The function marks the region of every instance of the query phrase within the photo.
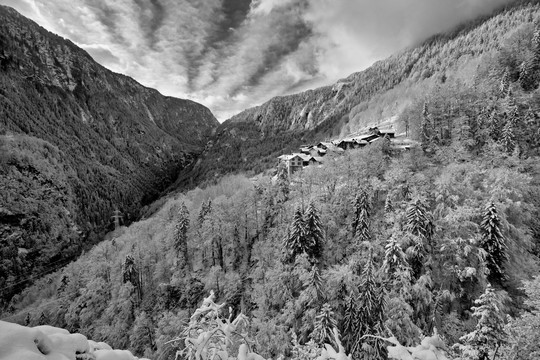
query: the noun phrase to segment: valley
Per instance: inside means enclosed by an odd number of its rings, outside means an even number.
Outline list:
[[[531,359],[537,356],[540,297],[540,68],[540,1],[519,1],[400,52],[330,86],[275,98],[219,124],[207,108],[189,101],[166,97],[123,76],[106,71],[72,46],[37,27],[2,7],[0,14],[11,25],[0,27],[0,44],[37,44],[40,60],[17,54],[21,46],[2,47],[1,94],[1,168],[0,242],[3,300],[0,320],[25,326],[16,330],[30,343],[37,330],[54,340],[42,325],[50,325],[106,343],[112,348],[130,350],[129,358],[206,360],[218,357],[231,359],[461,359],[466,360]],[[99,359],[99,349],[86,339],[78,356]],[[114,225],[111,217],[117,207],[127,221]],[[48,66],[51,51],[61,66]],[[35,355],[44,354],[36,344]]]

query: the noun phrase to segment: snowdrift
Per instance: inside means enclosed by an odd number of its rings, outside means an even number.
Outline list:
[[[83,335],[78,333],[70,334],[67,330],[46,325],[33,327],[27,327],[12,323],[0,321],[0,360],[140,360],[129,351],[125,350],[114,350],[106,343],[89,340]]]

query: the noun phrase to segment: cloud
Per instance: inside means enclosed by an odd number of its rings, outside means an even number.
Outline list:
[[[312,0],[310,8],[304,17],[312,24],[320,52],[318,54],[321,70],[331,78],[355,71],[391,54],[397,50],[413,45],[431,35],[448,30],[462,22],[492,12],[495,8],[513,1],[507,0],[375,0]]]
[[[85,49],[98,61],[113,71],[125,73],[147,86],[156,88],[167,95],[189,98],[209,106],[219,119],[223,120],[247,107],[262,103],[272,97],[332,83],[338,79],[360,70],[402,48],[412,45],[433,34],[447,30],[463,21],[491,11],[509,0],[216,0],[211,1],[189,0],[0,0],[0,3],[12,6],[48,29],[70,39]]]

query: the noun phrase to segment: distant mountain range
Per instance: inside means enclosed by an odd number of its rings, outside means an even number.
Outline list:
[[[313,143],[326,139],[334,139],[354,133],[364,128],[387,122],[390,118],[400,132],[405,131],[405,123],[398,118],[408,106],[420,98],[427,96],[447,80],[469,83],[474,81],[474,74],[482,58],[502,48],[505,38],[527,24],[532,24],[538,15],[538,0],[521,0],[497,10],[491,15],[482,17],[467,23],[449,32],[431,37],[423,43],[400,52],[384,60],[377,62],[367,69],[349,76],[332,85],[292,95],[276,97],[261,105],[244,111],[221,124],[212,140],[212,146],[207,148],[204,155],[192,172],[179,180],[179,185],[185,185],[194,179],[215,179],[216,175],[241,171],[256,173],[275,165],[277,156],[297,150],[299,145]],[[520,75],[512,72],[511,77],[514,82]],[[520,64],[509,64],[509,68],[518,69]],[[492,74],[495,78],[503,74]],[[514,55],[519,56],[519,49]]]
[[[209,109],[195,102],[164,96],[154,89],[146,88],[129,77],[111,72],[97,63],[84,51],[69,41],[47,31],[9,7],[0,6],[0,160],[0,284],[3,296],[7,297],[25,284],[25,280],[54,269],[97,241],[104,232],[111,229],[113,211],[118,208],[125,224],[137,217],[141,207],[154,200],[161,190],[173,182],[180,171],[194,160],[203,149],[218,122]]]

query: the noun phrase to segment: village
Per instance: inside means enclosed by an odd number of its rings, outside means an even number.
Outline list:
[[[289,176],[295,172],[309,166],[320,166],[327,160],[343,154],[347,150],[362,148],[387,137],[390,141],[390,145],[392,149],[400,151],[405,151],[409,150],[413,147],[419,146],[419,142],[409,139],[405,133],[396,134],[394,127],[388,127],[381,129],[376,126],[363,129],[357,133],[341,139],[324,141],[314,145],[301,145],[299,153],[286,154],[278,157],[279,163],[283,163],[287,170]]]

